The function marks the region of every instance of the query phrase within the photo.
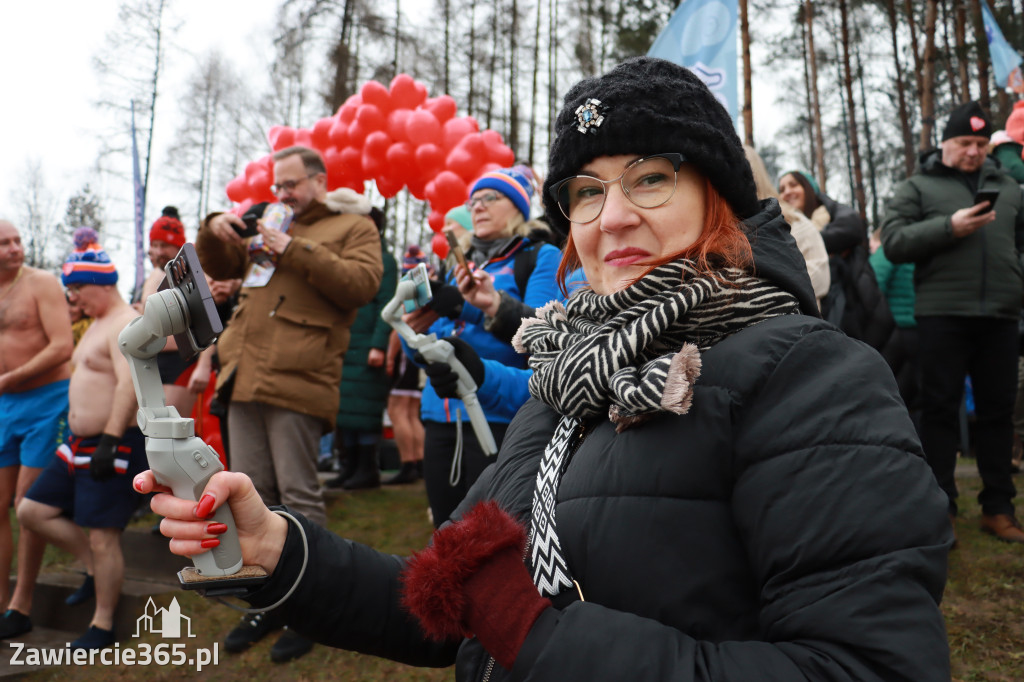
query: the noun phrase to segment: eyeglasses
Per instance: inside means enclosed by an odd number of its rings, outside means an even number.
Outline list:
[[[618,182],[627,198],[635,205],[642,208],[655,208],[664,204],[673,196],[676,187],[678,171],[686,157],[678,153],[666,153],[644,157],[628,165],[621,175],[611,180],[603,180],[587,175],[572,176],[557,183],[549,189],[549,193],[556,201],[562,214],[573,223],[585,224],[596,220],[603,209],[607,195],[607,185]]]
[[[307,180],[315,176],[317,174],[310,174],[298,180],[291,180],[271,185],[271,191],[276,195],[293,192],[297,187]]]
[[[479,195],[470,199],[465,205],[468,210],[472,211],[478,203],[483,204],[484,208],[487,208],[500,199],[505,197],[497,193],[491,192],[485,194]]]

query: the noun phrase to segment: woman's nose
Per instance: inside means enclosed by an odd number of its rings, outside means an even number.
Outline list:
[[[605,202],[600,215],[600,225],[602,230],[614,230],[632,226],[639,222],[639,209],[627,196],[619,183],[613,183],[606,188]]]

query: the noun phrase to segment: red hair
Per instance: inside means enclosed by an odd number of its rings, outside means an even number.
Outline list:
[[[717,277],[714,271],[724,268],[747,268],[753,264],[753,256],[750,244],[739,220],[728,203],[717,191],[709,180],[704,178],[704,220],[701,232],[696,241],[681,251],[667,255],[646,263],[648,267],[636,280],[641,278],[657,267],[682,258],[691,259],[701,274]],[[559,286],[564,295],[568,295],[566,281],[567,275],[582,265],[570,231],[557,272]]]

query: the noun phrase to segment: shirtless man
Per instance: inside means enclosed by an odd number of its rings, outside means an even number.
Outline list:
[[[8,610],[0,620],[0,639],[18,636],[32,629],[27,616],[45,545],[45,540],[23,527],[19,539],[16,589],[11,599],[9,572],[13,550],[13,543],[9,509],[13,501],[16,506],[43,469],[52,459],[57,446],[66,435],[72,335],[70,321],[61,286],[52,274],[24,265],[24,252],[18,231],[12,223],[0,219],[0,604],[8,604]]]
[[[170,336],[163,350],[157,354],[156,359],[164,389],[166,405],[175,407],[182,417],[190,417],[197,395],[206,389],[210,376],[210,361],[208,355],[201,363],[194,360],[187,364],[179,355],[175,339]],[[150,245],[147,253],[153,269],[145,281],[137,310],[142,314],[147,298],[158,291],[165,278],[164,268],[177,254],[186,241],[185,231],[176,206],[167,206],[162,210],[162,214],[151,227],[149,234]]]
[[[84,313],[95,319],[72,354],[73,373],[70,380],[68,421],[72,437],[57,450],[58,457],[44,470],[18,507],[19,522],[75,555],[94,578],[96,605],[89,630],[71,644],[72,648],[98,649],[114,644],[113,619],[125,571],[119,537],[141,499],[130,485],[135,474],[147,468],[143,436],[136,424],[137,404],[129,367],[117,344],[118,335],[137,313],[116,290],[117,273],[105,252],[95,243],[95,232],[80,241],[76,230],[76,250],[65,263],[61,275],[71,301],[81,306]]]

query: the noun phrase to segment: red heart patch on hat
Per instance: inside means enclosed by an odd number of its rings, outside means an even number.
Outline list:
[[[982,130],[985,126],[985,121],[981,118],[973,115],[970,119],[970,123],[972,130],[976,132]]]

